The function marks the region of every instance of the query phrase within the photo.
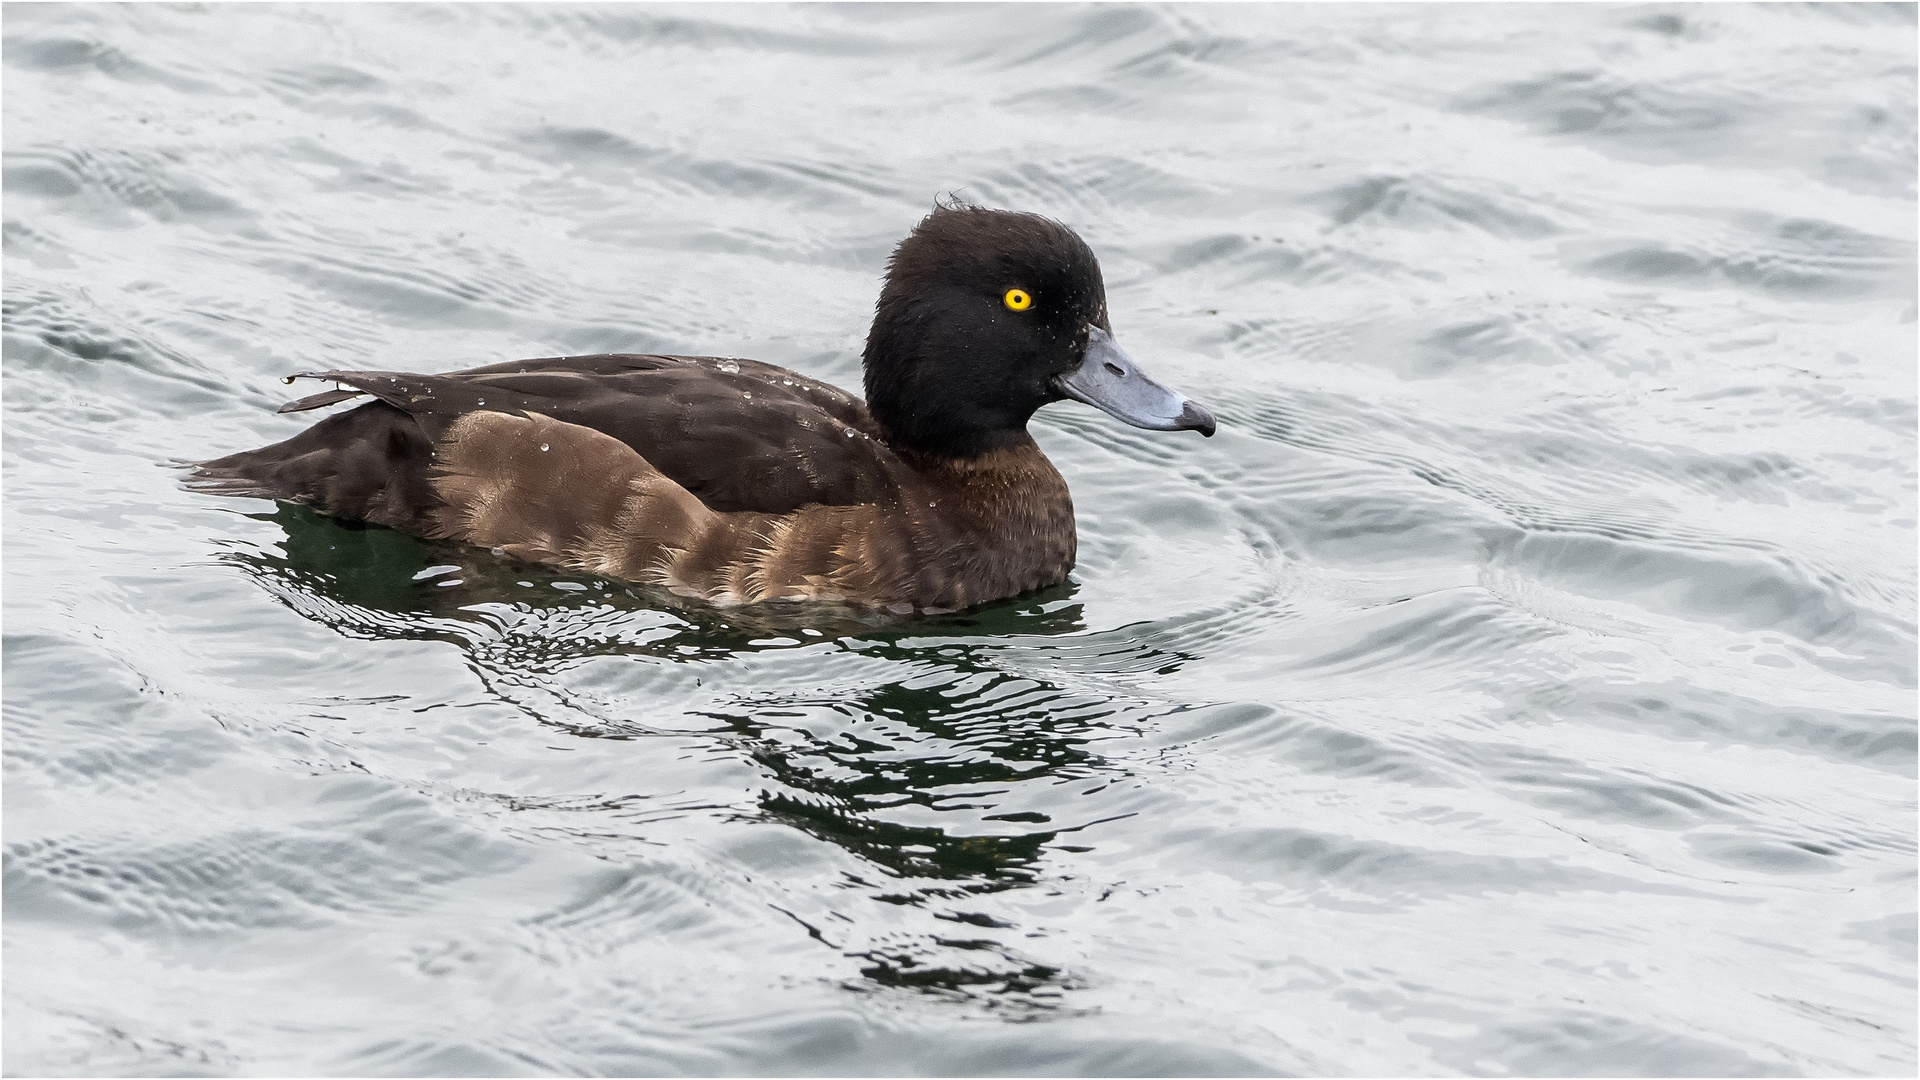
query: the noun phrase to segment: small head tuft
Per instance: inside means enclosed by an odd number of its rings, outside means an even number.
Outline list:
[[[950,196],[920,221],[892,254],[880,305],[910,289],[923,289],[937,285],[990,287],[1006,280],[1023,280],[1030,288],[1044,286],[1081,295],[1091,290],[1103,294],[1097,258],[1075,231],[1058,221],[1035,214],[982,207]]]

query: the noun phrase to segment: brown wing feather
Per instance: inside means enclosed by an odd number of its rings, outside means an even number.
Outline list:
[[[517,362],[440,375],[368,371],[334,371],[306,374],[352,386],[414,416],[430,439],[438,439],[458,417],[475,410],[536,412],[600,431],[626,444],[714,509],[783,513],[811,503],[850,505],[882,499],[890,489],[887,464],[892,458],[862,402],[842,390],[777,367],[746,360],[630,355],[610,355]]]
[[[480,410],[539,413],[605,433],[630,447],[712,509],[783,514],[809,504],[856,505],[890,497],[900,468],[858,399],[829,385],[756,361],[621,354],[516,361],[442,375],[365,371],[308,372],[305,377],[337,381],[347,387],[300,398],[281,411],[304,411],[367,394],[379,399],[335,416],[282,443],[201,463],[187,484],[215,494],[282,499],[311,505],[326,513],[420,531],[440,504],[426,476],[433,445],[461,416]]]
[[[713,511],[623,443],[602,433],[544,416],[472,412],[452,424],[441,444],[431,483],[443,501],[432,535],[501,549],[517,557],[669,588],[678,593],[722,603],[748,603],[772,599],[853,599],[876,604],[912,603],[912,538],[889,524],[878,506],[810,506],[785,515]],[[875,547],[888,549],[887,559],[870,558]]]

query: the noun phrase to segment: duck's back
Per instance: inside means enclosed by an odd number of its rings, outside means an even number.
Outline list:
[[[208,492],[298,501],[335,516],[426,532],[443,501],[431,481],[436,451],[458,419],[474,412],[533,413],[597,431],[619,440],[714,511],[784,514],[807,505],[847,506],[881,501],[891,492],[899,467],[862,402],[840,390],[781,368],[748,360],[626,354],[521,360],[440,375],[366,371],[316,373],[352,389],[319,393],[284,406],[282,412],[305,411],[368,393],[377,399],[333,417],[282,443],[202,463],[189,483]]]

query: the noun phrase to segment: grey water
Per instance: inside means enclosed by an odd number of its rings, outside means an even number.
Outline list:
[[[25,5],[4,9],[4,1070],[11,1075],[843,1074],[1912,1075],[1915,1070],[1915,6],[721,6]],[[1043,410],[1033,432],[1074,488],[1082,556],[1069,584],[939,619],[718,610],[271,504],[188,493],[174,464],[287,438],[311,418],[276,415],[286,373],[337,367],[442,371],[515,358],[618,350],[755,356],[849,387],[890,247],[946,192],[1069,222],[1102,257],[1116,336],[1146,368],[1214,409],[1219,436],[1141,432],[1071,402]]]

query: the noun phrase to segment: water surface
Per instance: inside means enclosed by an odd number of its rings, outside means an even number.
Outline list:
[[[46,1075],[647,1073],[1912,1075],[1915,1058],[1915,91],[1914,6],[486,7],[482,6],[12,5],[5,10],[5,1071]],[[1070,222],[1102,256],[1117,336],[1145,366],[1215,409],[1219,437],[1140,432],[1072,403],[1044,410],[1033,429],[1075,490],[1082,558],[1069,584],[970,614],[918,621],[722,612],[279,506],[186,493],[169,465],[288,437],[310,418],[275,415],[287,372],[329,368],[444,370],[522,357],[615,350],[756,356],[857,388],[859,349],[889,249],[944,191]]]

